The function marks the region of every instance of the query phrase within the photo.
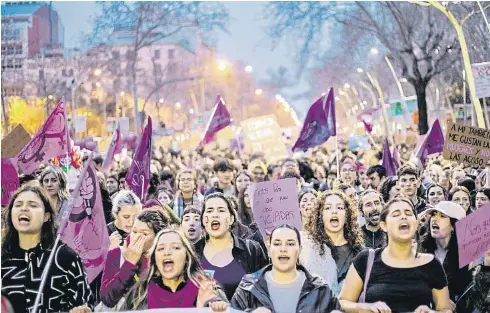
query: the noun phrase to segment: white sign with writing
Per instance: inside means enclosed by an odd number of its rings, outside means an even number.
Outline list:
[[[483,98],[490,97],[490,62],[486,62],[482,63],[471,64],[474,79],[475,83],[475,92],[477,98]]]

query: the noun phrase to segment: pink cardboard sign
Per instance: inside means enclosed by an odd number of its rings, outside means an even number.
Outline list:
[[[264,238],[277,226],[284,224],[288,224],[295,227],[299,230],[302,230],[302,222],[301,220],[296,179],[291,178],[269,181],[253,184],[248,187],[249,196],[252,204],[252,210],[258,227]]]
[[[490,203],[488,203],[475,212],[464,218],[456,223],[456,229],[458,242],[459,258],[459,262],[460,268],[469,264],[479,258],[486,255],[490,250]]]
[[[5,206],[9,204],[12,194],[18,189],[20,185],[18,175],[16,168],[10,159],[6,158],[2,158],[1,161],[1,206]]]

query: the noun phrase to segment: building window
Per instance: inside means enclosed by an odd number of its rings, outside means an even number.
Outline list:
[[[155,64],[155,72],[157,75],[161,75],[162,73],[162,68],[160,64]]]
[[[18,29],[12,29],[7,26],[3,28],[1,34],[2,32],[2,39],[6,41],[19,41],[20,39],[20,30]]]
[[[158,49],[159,50],[155,50],[155,60],[161,59],[160,58],[160,50]]]
[[[22,45],[17,45],[19,46],[15,46],[15,54],[19,54],[22,55],[23,53],[23,49]]]
[[[14,46],[9,46],[7,47],[7,51],[6,55],[13,55],[15,53],[14,48]]]
[[[14,59],[14,68],[22,68],[23,62],[23,60],[21,59]]]
[[[174,58],[175,53],[175,49],[169,49],[168,52],[168,58],[169,60],[173,60]]]

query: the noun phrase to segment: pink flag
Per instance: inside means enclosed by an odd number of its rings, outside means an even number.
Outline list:
[[[67,127],[68,127],[65,116],[65,110],[63,100],[62,99],[57,105],[44,124],[32,139],[17,155],[18,164],[23,173],[29,174],[38,169],[40,165],[46,162],[53,157],[62,156],[66,156],[68,149],[68,136]]]
[[[62,216],[59,231],[62,240],[76,252],[82,259],[87,275],[88,281],[91,282],[96,278],[103,269],[106,259],[109,246],[109,237],[107,231],[102,202],[102,198],[98,179],[92,158],[90,157],[80,177],[76,187],[71,196],[66,206],[61,209]]]
[[[298,139],[292,149],[292,151],[301,150],[305,151],[310,148],[320,145],[327,141],[332,136],[336,136],[336,123],[335,112],[334,93],[332,88],[329,92],[328,97],[326,94],[319,99],[310,107]]]
[[[117,127],[113,134],[112,140],[109,147],[103,163],[100,170],[103,172],[105,172],[109,170],[115,155],[121,152],[122,150],[123,145],[122,136],[119,123],[118,123]]]
[[[225,105],[222,96],[217,96],[217,102],[214,108],[209,121],[206,127],[205,135],[199,144],[200,147],[214,140],[214,135],[219,131],[231,124],[231,117]]]
[[[383,154],[382,165],[386,170],[386,175],[389,177],[398,175],[397,174],[397,166],[392,155],[390,151],[388,139],[385,139],[385,141],[383,147]]]
[[[429,155],[437,153],[442,153],[444,148],[444,137],[443,132],[438,119],[436,119],[429,132],[425,137],[423,142],[418,151],[416,155],[417,157],[422,163],[424,165],[426,160]]]
[[[144,202],[150,179],[150,162],[151,158],[152,124],[151,116],[148,116],[148,122],[144,130],[140,141],[135,153],[134,159],[126,176],[126,181],[130,189],[139,197],[142,202]]]
[[[9,203],[12,195],[20,186],[19,179],[16,167],[10,158],[2,158],[1,161],[1,205],[6,207]]]
[[[365,127],[366,132],[370,134],[372,131],[374,123],[374,115],[378,109],[374,108],[367,108],[361,112],[357,115],[357,119],[363,123]]]

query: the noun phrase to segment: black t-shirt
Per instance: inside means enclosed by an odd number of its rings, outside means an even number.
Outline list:
[[[339,283],[343,281],[347,275],[348,270],[350,267],[356,255],[356,253],[349,244],[344,244],[346,245],[338,246],[334,247],[336,253],[334,255],[334,260],[336,261],[338,277],[337,278]]]
[[[382,261],[381,256],[383,249],[376,249],[374,261],[366,292],[366,303],[385,302],[391,309],[393,313],[398,313],[413,312],[418,306],[425,305],[431,307],[433,303],[432,289],[442,289],[448,285],[445,273],[443,268],[439,261],[434,258],[430,263],[412,268],[396,268],[388,266]],[[364,282],[369,251],[365,249],[354,258],[353,265]]]

